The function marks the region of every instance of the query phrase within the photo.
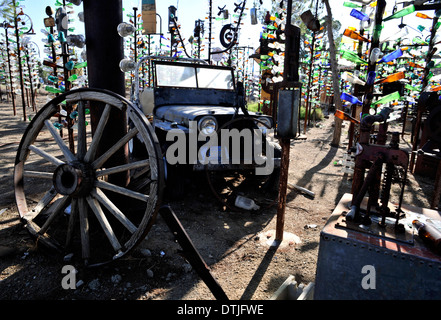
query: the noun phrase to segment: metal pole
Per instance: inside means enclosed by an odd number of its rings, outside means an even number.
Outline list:
[[[23,71],[21,62],[20,41],[18,29],[18,25],[16,9],[16,4],[15,0],[13,0],[14,14],[14,23],[15,31],[17,46],[17,58],[19,70],[20,80],[21,94],[22,98],[23,112],[23,120],[26,121],[26,106],[24,89],[23,78]]]
[[[160,34],[159,43],[160,47],[159,48],[161,52],[162,50],[162,35],[163,37],[162,28],[162,18],[157,12],[156,14],[160,19]]]
[[[26,52],[26,60],[29,76],[30,86],[31,98],[31,102],[33,110],[33,111],[37,111],[36,108],[35,100],[34,95],[34,91],[32,79],[32,71],[30,65],[30,57],[29,50],[27,47]]]
[[[209,21],[209,36],[208,53],[208,63],[211,64],[211,56],[212,38],[212,7],[213,1],[211,0],[209,0],[209,17],[208,15]]]
[[[137,31],[135,31],[134,36],[134,61],[137,62]],[[136,13],[138,9],[139,8],[135,7],[133,8],[134,12],[134,20],[133,25],[134,23],[135,30],[137,30],[137,15]]]
[[[11,95],[13,107],[13,111],[14,117],[16,114],[16,108],[14,92],[12,79],[11,62],[9,52],[9,41],[7,27],[8,29],[8,24],[6,21],[4,22],[5,32],[6,43],[7,55],[8,67],[9,71],[11,91]]]
[[[306,101],[305,108],[304,130],[304,134],[306,134],[306,130],[307,126],[309,109],[310,105],[310,95],[311,89],[310,89],[312,80],[312,76],[313,62],[314,56],[315,36],[315,30],[312,35],[313,39],[312,40],[310,52],[311,52],[310,59],[309,71],[308,84]]]

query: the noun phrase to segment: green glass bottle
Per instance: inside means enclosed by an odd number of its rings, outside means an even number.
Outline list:
[[[383,19],[383,21],[387,21],[392,19],[399,18],[403,17],[412,13],[416,10],[414,5],[413,4],[411,5],[406,7],[392,15]]]
[[[351,2],[345,1],[343,4],[343,6],[353,8],[361,8],[362,6]]]
[[[69,82],[75,81],[78,77],[78,75],[76,74],[72,74],[68,79]]]
[[[54,88],[56,87],[47,86],[46,85],[45,90],[52,93],[63,93],[64,91],[60,89]]]
[[[406,84],[405,87],[405,89],[407,89],[411,91],[416,91],[420,92],[421,90],[408,84]]]
[[[75,64],[74,68],[78,69],[81,68],[86,67],[87,65],[87,61],[86,61],[79,63]]]
[[[367,62],[356,55],[356,54],[349,51],[343,50],[341,50],[342,58],[343,58],[352,62],[358,64],[368,65],[368,62]]]
[[[375,102],[371,104],[371,108],[377,105],[381,104],[385,104],[392,101],[400,99],[401,96],[400,95],[399,91],[396,91],[396,92],[389,94],[383,97]]]

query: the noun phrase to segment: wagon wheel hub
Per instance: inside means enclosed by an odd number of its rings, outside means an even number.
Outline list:
[[[57,192],[63,195],[74,196],[83,196],[88,194],[92,190],[95,177],[94,171],[90,165],[78,161],[73,163],[67,164],[63,164],[57,167],[53,175],[53,180],[54,186]]]

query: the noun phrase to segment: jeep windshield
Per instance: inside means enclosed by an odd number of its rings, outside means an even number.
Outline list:
[[[156,87],[194,88],[197,89],[207,89],[230,90],[234,91],[234,80],[233,73],[231,68],[188,64],[162,63],[155,63],[156,75]]]

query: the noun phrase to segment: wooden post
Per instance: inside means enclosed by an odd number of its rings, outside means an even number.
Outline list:
[[[122,22],[122,0],[83,0],[85,29],[87,49],[88,73],[89,86],[93,88],[106,89],[125,97],[125,87],[124,74],[119,68],[119,62],[124,58],[123,45],[123,39],[117,34],[117,25]],[[102,154],[112,146],[123,136],[127,133],[127,116],[124,111],[112,110],[110,117],[98,149],[98,155]],[[128,162],[128,148],[121,149],[107,161],[108,167],[123,164]],[[105,106],[101,104],[95,104],[91,110],[91,123],[93,132],[94,132]],[[120,174],[112,175],[112,183],[125,186],[128,182],[128,172]]]
[[[288,0],[287,9],[287,21],[285,29],[287,34],[286,38],[284,70],[282,86],[293,87],[293,84],[299,81],[298,67],[299,63],[299,43],[293,41],[300,38],[300,34],[296,37],[294,28],[297,28],[297,32],[300,33],[300,31],[297,27],[291,26],[292,4],[292,0]],[[279,192],[275,240],[279,243],[283,241],[285,215],[286,201],[287,185],[289,170],[290,146],[290,137],[281,137],[279,140],[282,150],[281,161],[281,166],[279,184]],[[278,94],[279,86],[275,86],[274,93],[275,101],[278,101]],[[278,103],[274,103],[274,108],[276,108]]]
[[[282,149],[281,164],[280,176],[279,181],[279,190],[278,205],[276,225],[276,233],[275,240],[281,242],[283,239],[284,228],[285,216],[286,203],[287,185],[289,169],[290,139],[284,138],[279,140]]]

